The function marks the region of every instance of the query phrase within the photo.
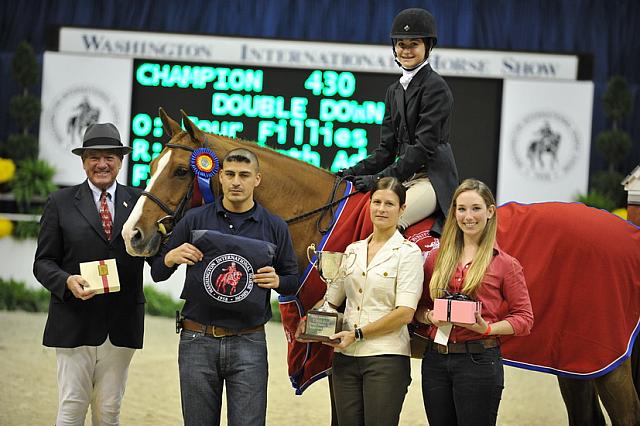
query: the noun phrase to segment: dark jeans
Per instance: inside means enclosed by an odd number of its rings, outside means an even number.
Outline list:
[[[411,380],[410,371],[410,360],[408,356],[388,355],[360,357],[346,356],[340,353],[336,353],[333,360],[332,380],[339,425],[349,426],[368,425],[398,425],[400,412]]]
[[[180,338],[178,363],[179,367],[182,409],[185,426],[207,425],[220,425],[220,418],[223,386],[226,382],[227,416],[228,426],[245,425],[264,425],[266,413],[268,368],[266,340],[264,331],[237,336],[217,338],[197,332],[182,330]]]
[[[482,353],[476,354],[440,354],[432,350],[427,350],[422,362],[422,385],[423,399],[429,424],[433,426],[468,426],[472,425],[482,426],[495,425],[504,382],[503,366],[499,348],[491,348]]]

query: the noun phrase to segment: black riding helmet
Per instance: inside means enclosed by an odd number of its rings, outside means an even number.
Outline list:
[[[394,19],[391,30],[391,39],[418,38],[432,38],[434,45],[437,41],[437,28],[435,19],[431,13],[424,9],[418,8],[410,8],[401,11]]]
[[[394,57],[396,56],[395,47],[395,39],[405,39],[418,38],[423,39],[427,48],[427,57],[430,47],[436,46],[437,40],[437,29],[436,20],[430,12],[421,8],[411,8],[400,11],[396,16],[393,21],[390,34],[391,38]],[[429,39],[432,40],[430,45]]]

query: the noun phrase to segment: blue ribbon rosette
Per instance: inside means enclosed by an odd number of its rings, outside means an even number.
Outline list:
[[[210,183],[211,179],[219,170],[219,160],[215,153],[208,148],[204,148],[195,149],[191,156],[190,165],[196,177],[199,189],[205,203],[210,203],[214,201],[214,195]]]

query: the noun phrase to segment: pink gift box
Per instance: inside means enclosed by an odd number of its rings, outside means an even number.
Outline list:
[[[436,299],[434,302],[433,318],[440,321],[454,322],[468,324],[476,323],[475,312],[481,312],[481,302],[453,300],[449,299]]]

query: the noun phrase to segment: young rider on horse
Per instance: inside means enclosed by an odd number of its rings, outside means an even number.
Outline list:
[[[393,52],[397,63],[402,69],[402,77],[387,89],[385,100],[385,116],[382,124],[380,145],[371,155],[354,166],[337,173],[352,180],[359,191],[366,192],[372,189],[379,178],[386,176],[397,177],[407,188],[407,207],[400,219],[399,226],[402,230],[437,211],[438,217],[433,230],[440,234],[452,195],[458,183],[458,174],[449,140],[450,117],[453,106],[453,98],[447,83],[428,64],[428,55],[437,42],[436,20],[426,9],[412,8],[401,11],[394,19],[391,30]]]

